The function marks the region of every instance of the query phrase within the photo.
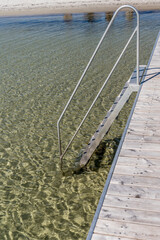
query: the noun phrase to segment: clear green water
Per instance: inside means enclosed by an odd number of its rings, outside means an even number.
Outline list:
[[[95,15],[94,21],[88,21],[85,14],[74,14],[72,22],[65,22],[62,16],[40,16],[32,17],[0,18],[0,47],[1,51],[0,66],[0,240],[42,240],[85,239],[95,212],[110,166],[128,117],[135,96],[132,96],[91,160],[86,169],[78,174],[74,174],[70,171],[66,172],[71,169],[80,150],[86,144],[100,122],[134,69],[135,63],[135,38],[119,65],[86,122],[74,142],[64,160],[64,166],[65,174],[61,174],[58,151],[56,123],[70,95],[102,34],[108,23],[105,18],[105,13]],[[120,13],[98,54],[67,112],[61,125],[62,129],[63,150],[81,120],[122,49],[135,26],[135,15],[131,20],[126,20],[124,13]],[[160,12],[146,12],[140,14],[141,22],[141,51],[140,64],[147,64],[155,40],[160,28]]]

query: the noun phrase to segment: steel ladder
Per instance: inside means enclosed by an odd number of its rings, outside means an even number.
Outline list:
[[[137,32],[136,56],[136,67],[134,71],[129,79],[126,83],[121,92],[117,97],[114,102],[112,106],[108,112],[90,140],[87,146],[82,153],[81,158],[78,163],[77,168],[81,168],[85,166],[88,162],[93,153],[96,149],[116,118],[123,107],[133,92],[137,92],[139,88],[141,78],[145,70],[145,66],[139,66],[139,14],[137,10],[133,6],[127,5],[123,5],[116,10],[111,20],[101,38],[94,52],[87,65],[76,86],[68,101],[57,122],[58,139],[59,147],[59,153],[60,157],[61,167],[62,169],[63,158],[74,139],[87,117],[100,95],[114,71],[132,39]],[[129,8],[133,10],[136,14],[137,18],[137,24],[134,30],[125,46],[122,51],[113,67],[103,84],[88,110],[82,120],[68,144],[63,153],[62,151],[60,127],[60,123],[77,90],[80,85],[90,66],[100,47],[106,35],[118,13],[118,12],[125,8]]]

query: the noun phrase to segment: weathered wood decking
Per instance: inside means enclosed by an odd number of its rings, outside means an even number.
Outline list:
[[[103,192],[90,230],[87,239],[98,240],[129,240],[133,239],[142,240],[160,240],[160,32],[151,56],[143,82],[132,116],[130,116],[131,121],[128,121],[129,125],[126,129],[126,133],[121,141],[121,145],[119,148],[119,152],[115,158],[111,171]]]

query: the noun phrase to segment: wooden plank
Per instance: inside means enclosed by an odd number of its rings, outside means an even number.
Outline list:
[[[150,103],[153,105],[151,106],[155,106],[153,104],[159,103],[159,96],[157,94],[153,96],[153,92],[155,92],[155,91],[152,87],[152,92],[150,92],[147,94],[145,90],[146,89],[142,89],[141,94],[139,100],[140,102],[146,104],[146,103]],[[152,101],[154,102],[151,102]]]
[[[142,112],[135,111],[134,115],[133,116],[133,121],[136,121],[136,118],[138,120],[142,119],[143,120],[147,120],[143,117],[147,117],[148,120],[151,120],[156,122],[156,121],[160,122],[159,121],[160,114],[159,114],[155,112],[153,114],[152,111],[150,116],[146,116],[148,115],[150,115],[146,113],[146,114],[141,111]]]
[[[143,135],[148,136],[155,136],[159,137],[160,135],[160,129],[154,129],[154,126],[153,129],[145,129],[145,128],[143,129],[139,126],[133,125],[133,124],[129,126],[128,131],[129,134],[134,134],[145,136]]]
[[[151,111],[157,108],[158,108],[159,102],[160,98],[159,100],[159,94],[160,88],[159,86],[157,92],[152,87],[151,91],[147,90],[147,88],[142,88],[141,93],[139,97],[139,99],[135,107],[135,111],[140,111],[140,110],[144,112],[146,109]],[[149,85],[148,88],[151,88]],[[156,80],[156,82],[158,81],[160,80]],[[157,87],[157,86],[154,87],[157,88]]]
[[[143,166],[147,167],[148,166],[156,166],[160,167],[160,160],[159,158],[155,159],[151,159],[139,157],[140,158],[136,157],[138,158],[130,157],[119,157],[117,164],[118,165],[133,166],[139,166],[139,167]]]
[[[141,99],[147,98],[147,101],[149,100],[148,98],[151,98],[154,102],[154,100],[159,99],[159,92],[158,92],[160,88],[157,84],[157,82],[159,78],[156,80],[155,79],[155,84],[151,85],[153,86],[148,85],[146,88],[146,84],[148,83],[146,83],[143,85],[144,86],[141,92],[140,99],[143,98]],[[154,91],[154,95],[153,97],[153,93]]]
[[[155,136],[160,137],[160,127],[155,125],[156,126],[152,126],[152,128],[144,122],[144,124],[141,124],[141,122],[138,126],[138,123],[136,124],[133,123],[129,126],[128,133],[133,134],[141,135],[144,136],[142,135]]]
[[[150,101],[146,101],[146,98],[145,101],[141,101],[137,102],[137,104],[135,108],[135,110],[138,108],[143,108],[145,112],[146,107],[147,108],[150,108],[152,106],[152,102]],[[154,107],[158,107],[159,106],[159,102],[155,102],[154,105]]]
[[[144,118],[143,114],[140,114],[136,113],[138,114],[135,113],[132,118],[134,120],[132,121],[140,120],[140,119],[144,120]],[[157,121],[159,121],[159,115],[155,115],[157,116],[154,115],[152,116],[148,116],[147,118],[148,120],[152,120],[156,122]]]
[[[148,84],[148,87],[145,87],[145,83],[143,86],[144,86],[142,90],[141,89],[141,94],[139,100],[143,99],[142,100],[146,99],[146,101],[152,100],[154,101],[158,99],[159,99],[159,95],[158,91],[160,89],[157,89],[157,92],[156,89],[157,88],[160,88],[156,85],[150,86]],[[154,95],[153,97],[153,93],[154,91]]]
[[[141,223],[150,225],[159,226],[160,228],[160,216],[159,218],[160,212],[158,216],[157,212],[153,212],[145,210],[130,209],[124,208],[119,208],[109,207],[103,206],[100,213],[99,218],[100,219],[113,220],[117,220],[121,222],[126,222]]]
[[[141,127],[145,125],[145,126],[149,128],[150,127],[154,127],[159,128],[160,124],[160,122],[156,122],[152,120],[150,120],[146,118],[147,119],[142,120],[138,119],[138,120],[133,122],[133,120],[130,124],[130,126],[136,126],[137,128],[137,126]]]
[[[145,187],[149,187],[156,186],[157,189],[158,187],[160,191],[160,175],[159,173],[158,177],[154,177],[142,176],[143,175],[138,176],[132,175],[134,176],[129,175],[130,173],[131,172],[127,173],[119,173],[115,172],[113,176],[111,182],[111,183],[115,184],[128,185]],[[129,168],[131,168],[130,165]],[[128,175],[123,175],[126,174]]]
[[[137,198],[141,198],[155,199],[160,200],[160,192],[159,188],[155,188],[154,186],[150,187],[146,187],[132,186],[119,185],[115,184],[110,184],[108,191],[108,194],[119,196],[127,196]]]
[[[159,108],[157,104],[157,107],[153,106],[155,107],[148,106],[150,107],[144,107],[146,108],[142,107],[136,107],[135,110],[134,115],[141,115],[143,112],[143,117],[148,115],[148,110],[150,114],[154,114],[153,117],[155,117],[160,116]]]
[[[149,108],[151,111],[152,107],[151,109],[152,106],[157,107],[158,107],[159,103],[159,99],[157,98],[153,98],[153,97],[152,95],[142,96],[141,94],[141,98],[137,104],[135,108],[135,110],[139,107],[143,108],[144,111],[146,107],[149,111]]]
[[[136,134],[137,135],[131,134],[127,134],[126,139],[125,137],[125,142],[128,141],[126,142],[133,141],[144,142],[149,144],[150,143],[160,143],[160,136],[145,136],[144,134],[144,136]]]
[[[115,221],[106,220],[98,219],[95,229],[94,233],[96,234],[100,233],[101,234],[107,234],[112,235],[116,237],[126,237],[135,239],[148,240],[160,240],[160,230],[159,226],[152,226],[140,224],[130,223],[126,223]]]
[[[147,152],[142,149],[143,150],[131,149],[122,149],[121,153],[120,154],[121,157],[132,157],[141,158],[139,157],[144,158],[151,159],[155,159],[159,160],[160,159],[159,152],[156,151],[154,152],[147,151]]]
[[[146,81],[145,82],[143,90],[142,88],[143,93],[146,87],[147,88],[149,86],[151,87],[149,89],[151,90],[149,91],[154,90],[156,91],[158,87],[160,87],[159,81],[158,83],[156,80],[159,79],[159,74],[156,74],[160,72],[148,72],[148,77],[145,79],[148,80],[149,79],[150,80],[151,77],[152,79],[152,84],[151,81]],[[158,86],[157,87],[157,88],[154,87]],[[147,74],[146,75],[147,77]]]
[[[111,236],[107,235],[97,234],[93,234],[92,240],[133,240],[133,238],[128,238],[124,237],[126,238],[120,237]]]
[[[158,78],[156,81],[156,84],[152,86],[149,86],[148,84],[148,88],[151,88],[149,90],[145,87],[146,83],[142,86],[144,86],[141,91],[141,94],[139,100],[140,102],[141,100],[144,101],[145,99],[145,102],[149,102],[151,100],[154,102],[158,102],[159,100],[159,91],[158,93],[159,89],[159,86],[157,84]],[[157,92],[156,90],[157,88]],[[153,94],[154,92],[154,96]]]
[[[147,115],[148,110],[150,113],[155,115],[156,116],[160,116],[159,111],[158,113],[159,109],[159,105],[155,106],[152,108],[150,107],[152,106],[145,106],[145,107],[144,109],[144,104],[143,107],[141,106],[138,107],[138,105],[135,109],[135,111],[137,115],[140,114],[144,113],[142,114]]]
[[[158,159],[156,160],[160,159],[160,152],[158,151],[146,151],[142,149],[143,150],[131,149],[122,149],[120,155],[120,156],[133,157],[139,158],[139,157],[143,158],[152,159]]]
[[[144,122],[140,123],[142,122],[136,122],[138,123],[134,123],[130,124],[128,131],[128,132],[132,130],[130,129],[134,129],[134,133],[135,131],[138,135],[142,135],[145,134],[145,131],[147,135],[151,135],[149,134],[147,134],[147,132],[151,132],[152,134],[151,136],[155,136],[154,135],[158,137],[160,138],[160,126],[155,124],[155,126],[153,125],[154,123],[153,124],[148,122],[149,123]],[[154,133],[156,134],[153,135],[153,133]]]
[[[151,107],[153,107],[151,106],[158,107],[159,103],[159,102],[157,98],[153,98],[152,94],[146,96],[140,95],[139,103],[138,101],[136,106],[135,109],[135,110],[139,107],[143,108],[144,111],[146,107],[149,111],[149,107],[151,111]]]
[[[158,200],[149,199],[145,199],[145,201],[141,198],[137,198],[125,196],[120,196],[107,194],[104,200],[103,207],[107,206],[109,207],[113,207],[118,208],[116,207],[127,208],[140,210],[144,210],[157,212],[158,217],[160,214],[160,201]]]
[[[157,167],[153,166],[146,166],[148,167],[142,166],[141,167],[135,166],[131,166],[133,167],[122,165],[117,165],[114,172],[116,175],[117,173],[122,174],[132,175],[136,176],[139,175],[144,177],[144,176],[148,177],[152,177],[159,178],[159,184],[160,182],[160,167],[156,166]]]
[[[136,141],[137,142],[133,141],[124,141],[123,148],[128,149],[135,149],[139,150],[137,149],[141,150],[142,149],[148,151],[156,151],[160,152],[160,145],[159,143],[155,143],[151,142],[149,144],[141,141],[142,142]]]

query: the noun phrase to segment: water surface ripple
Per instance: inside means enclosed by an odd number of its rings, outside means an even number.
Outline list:
[[[134,69],[135,63],[135,48],[136,38],[132,41],[119,66],[114,73],[75,140],[64,160],[65,175],[61,174],[58,153],[56,122],[85,67],[93,51],[108,23],[104,13],[95,14],[95,18],[87,20],[87,15],[79,14],[73,15],[72,21],[64,21],[62,15],[0,18],[0,46],[1,50],[0,67],[0,165],[0,240],[61,240],[85,239],[88,231],[114,155],[127,120],[135,95],[133,95],[122,111],[85,170],[76,175],[69,171],[73,166],[76,158],[91,136]],[[102,46],[65,115],[61,124],[63,150],[71,137],[98,91],[136,25],[136,20],[134,15],[127,20],[124,13],[120,13]],[[160,27],[160,12],[144,12],[140,14],[141,24],[141,51],[140,64],[147,64],[155,39]]]

